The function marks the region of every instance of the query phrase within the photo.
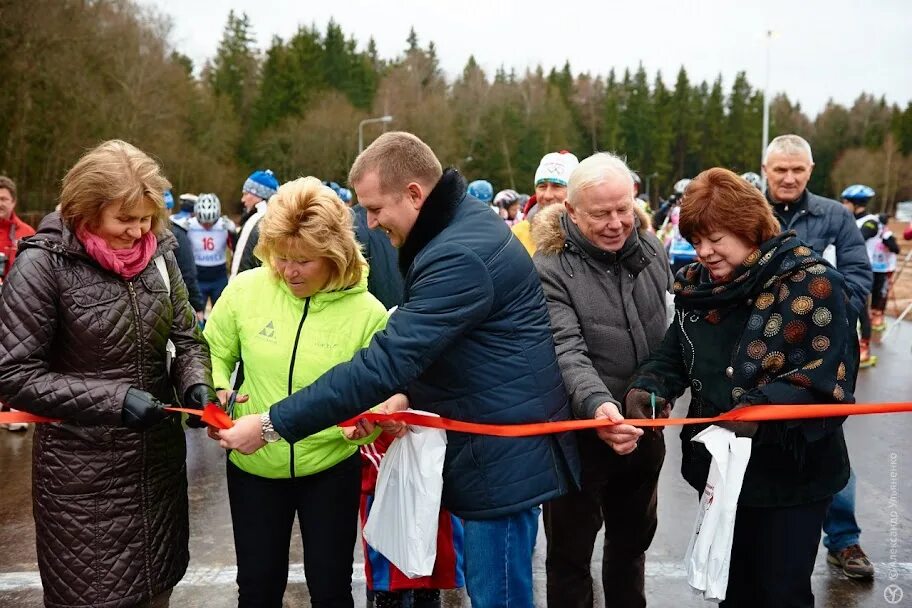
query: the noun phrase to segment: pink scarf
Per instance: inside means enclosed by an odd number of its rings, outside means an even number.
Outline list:
[[[112,249],[105,240],[83,228],[78,228],[77,237],[84,246],[88,254],[104,268],[117,274],[126,280],[132,279],[145,269],[156,252],[157,246],[157,239],[152,231],[145,233],[130,249]]]

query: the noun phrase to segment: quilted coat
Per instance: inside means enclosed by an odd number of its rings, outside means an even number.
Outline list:
[[[117,608],[137,605],[177,584],[188,564],[188,511],[184,436],[179,420],[172,417],[143,433],[121,427],[122,401],[130,386],[148,391],[166,403],[195,383],[211,383],[208,351],[196,329],[195,318],[173,254],[174,238],[167,230],[160,238],[157,254],[164,256],[171,279],[170,295],[154,262],[129,282],[97,266],[56,213],[44,218],[37,235],[25,241],[0,298],[0,399],[18,409],[62,420],[58,423],[36,425],[33,454],[33,504],[39,565],[47,607]],[[165,370],[165,345],[170,336],[179,351],[169,380]]]

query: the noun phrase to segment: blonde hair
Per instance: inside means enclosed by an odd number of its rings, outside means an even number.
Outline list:
[[[369,171],[377,171],[381,193],[385,194],[405,187],[409,182],[416,181],[426,185],[434,186],[442,176],[442,166],[430,147],[418,137],[408,132],[397,131],[386,133],[377,138],[371,145],[358,155],[350,170],[348,178],[349,184],[353,185],[362,180]]]
[[[163,194],[171,186],[157,162],[141,150],[123,140],[109,140],[86,152],[68,172],[63,179],[59,202],[60,216],[72,230],[84,225],[96,226],[104,206],[119,202],[125,210],[130,210],[145,201],[153,204],[157,210],[153,216],[151,230],[159,235],[167,224],[167,215]]]
[[[332,190],[315,177],[305,177],[283,184],[269,201],[265,215],[259,224],[259,240],[254,252],[278,276],[274,262],[276,257],[307,259],[325,258],[329,262],[331,270],[330,277],[323,291],[331,291],[353,287],[360,282],[366,263],[354,234],[351,211]]]

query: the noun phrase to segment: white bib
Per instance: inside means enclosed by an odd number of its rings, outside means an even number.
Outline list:
[[[196,266],[206,267],[225,266],[229,232],[224,222],[220,219],[208,229],[201,225],[197,219],[193,217],[188,224],[187,231],[192,247]]]

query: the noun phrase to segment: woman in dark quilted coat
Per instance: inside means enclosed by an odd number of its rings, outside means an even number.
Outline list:
[[[188,510],[184,435],[179,418],[164,411],[163,406],[181,400],[186,407],[200,408],[211,398],[209,353],[201,338],[173,252],[175,241],[167,229],[162,192],[170,186],[151,157],[123,141],[109,141],[86,153],[64,178],[59,211],[46,217],[35,236],[25,242],[0,298],[0,399],[18,409],[61,420],[36,426],[33,455],[33,509],[39,565],[46,607],[126,608],[167,606],[173,586],[182,578],[188,562]],[[170,338],[177,350],[169,375],[166,369],[166,344]]]
[[[858,341],[847,321],[847,296],[843,277],[791,232],[779,235],[779,226],[760,192],[734,173],[718,168],[702,172],[686,189],[681,208],[680,231],[696,248],[699,261],[679,270],[674,284],[676,314],[661,347],[639,368],[625,399],[629,417],[649,417],[652,392],[660,405],[691,388],[690,417],[711,417],[730,410],[760,404],[853,403],[852,382],[857,369]],[[735,422],[720,424],[742,436],[752,437],[752,450],[738,502],[725,607],[792,608],[815,605],[810,583],[821,534],[821,525],[831,499],[848,481],[849,463],[841,425],[844,417],[780,422]],[[704,446],[689,440],[706,425],[688,425],[681,432],[683,477],[700,493],[705,489],[711,458]],[[628,425],[613,428],[613,448],[622,453],[634,449],[639,431]]]

